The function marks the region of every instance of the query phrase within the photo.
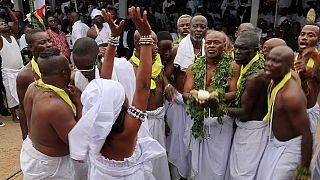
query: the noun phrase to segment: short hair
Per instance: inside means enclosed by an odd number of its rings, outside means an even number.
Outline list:
[[[163,40],[168,40],[173,41],[171,34],[167,31],[159,31],[157,34],[158,42],[162,41]]]
[[[26,40],[27,44],[32,44],[35,38],[35,35],[40,32],[45,32],[43,30],[39,29],[33,29],[33,30],[26,34]]]
[[[206,23],[207,27],[208,25],[208,20],[206,19],[207,18],[201,15],[195,15],[197,16],[193,16],[190,21],[190,25],[192,23],[194,19],[200,17],[204,19]]]
[[[191,21],[192,17],[193,16],[186,14],[184,14],[180,16],[177,21],[177,25],[178,27],[181,20],[182,19],[186,18],[190,18]]]
[[[76,41],[73,47],[73,54],[76,54],[81,56],[84,55],[94,55],[94,56],[98,55],[99,51],[99,48],[96,42],[91,38],[87,37],[82,37],[84,38],[80,38],[77,40]]]
[[[26,24],[25,27],[25,29],[28,28],[34,29],[34,26],[31,24]]]
[[[58,19],[55,15],[51,14],[53,15],[48,15],[46,19],[48,22],[49,17],[51,17],[57,19]]]
[[[61,55],[61,51],[59,49],[55,48],[48,48],[46,49],[39,54],[39,58],[45,59],[49,59],[51,57],[55,56],[59,56]]]
[[[248,45],[253,48],[259,48],[259,38],[256,32],[254,31],[245,31],[241,33],[240,34],[237,39],[242,39],[246,40]]]

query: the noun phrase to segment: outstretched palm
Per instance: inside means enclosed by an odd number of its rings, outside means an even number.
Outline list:
[[[120,36],[121,34],[122,29],[124,25],[124,22],[126,21],[122,20],[119,24],[120,25],[116,25],[112,19],[111,14],[104,9],[103,8],[102,13],[103,17],[106,22],[108,23],[111,30],[111,35],[115,37]]]
[[[143,13],[143,17],[141,17],[140,10],[140,8],[138,7],[132,7],[128,9],[129,13],[129,14],[137,29],[141,36],[151,35],[151,27],[147,19],[147,11],[144,11]]]

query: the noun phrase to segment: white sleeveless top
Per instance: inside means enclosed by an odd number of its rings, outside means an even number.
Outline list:
[[[1,50],[0,51],[0,55],[2,59],[1,69],[5,68],[12,69],[19,69],[23,67],[23,62],[20,51],[20,48],[16,40],[13,36],[10,36],[12,42],[10,44],[5,37],[1,36],[3,41],[3,46]]]

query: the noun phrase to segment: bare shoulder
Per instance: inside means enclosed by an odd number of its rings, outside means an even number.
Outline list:
[[[286,83],[285,87],[279,91],[280,93],[280,95],[281,101],[286,108],[290,108],[295,109],[298,107],[301,107],[301,105],[305,106],[306,108],[307,102],[306,96],[305,96],[303,91],[297,82],[292,78]]]
[[[267,81],[266,76],[265,78],[264,70],[258,70],[258,71],[252,74],[247,78],[247,82],[258,83],[266,83]]]
[[[34,80],[33,73],[31,68],[26,66],[27,67],[25,67],[19,72],[17,77],[16,79],[18,90],[20,87],[24,87],[27,88]]]
[[[175,46],[174,46],[171,53],[172,61],[173,61],[177,53],[177,52],[179,45]]]

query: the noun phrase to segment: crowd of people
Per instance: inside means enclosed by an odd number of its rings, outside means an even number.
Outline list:
[[[157,29],[152,22],[152,14],[142,8],[130,7],[128,11],[130,20],[118,19],[115,8],[103,9],[93,9],[90,14],[93,25],[90,27],[81,21],[79,13],[71,11],[67,15],[67,19],[70,24],[66,29],[59,25],[63,20],[51,13],[47,14],[48,29],[44,31],[22,23],[15,12],[8,8],[4,8],[13,23],[10,27],[6,22],[0,22],[0,48],[3,91],[6,95],[0,102],[0,112],[5,111],[5,103],[8,107],[13,121],[20,122],[23,141],[20,156],[20,164],[24,179],[160,179],[238,180],[242,179],[255,180],[292,179],[300,180],[309,179],[316,180],[320,178],[320,145],[317,137],[320,109],[317,100],[320,88],[320,54],[317,49],[320,39],[320,29],[315,20],[307,22],[298,33],[295,49],[283,38],[263,37],[259,28],[250,23],[240,23],[232,36],[221,29],[211,29],[209,20],[205,15],[187,14],[179,15],[176,21],[176,37],[169,30]],[[162,8],[172,7],[173,1],[166,0]]]

